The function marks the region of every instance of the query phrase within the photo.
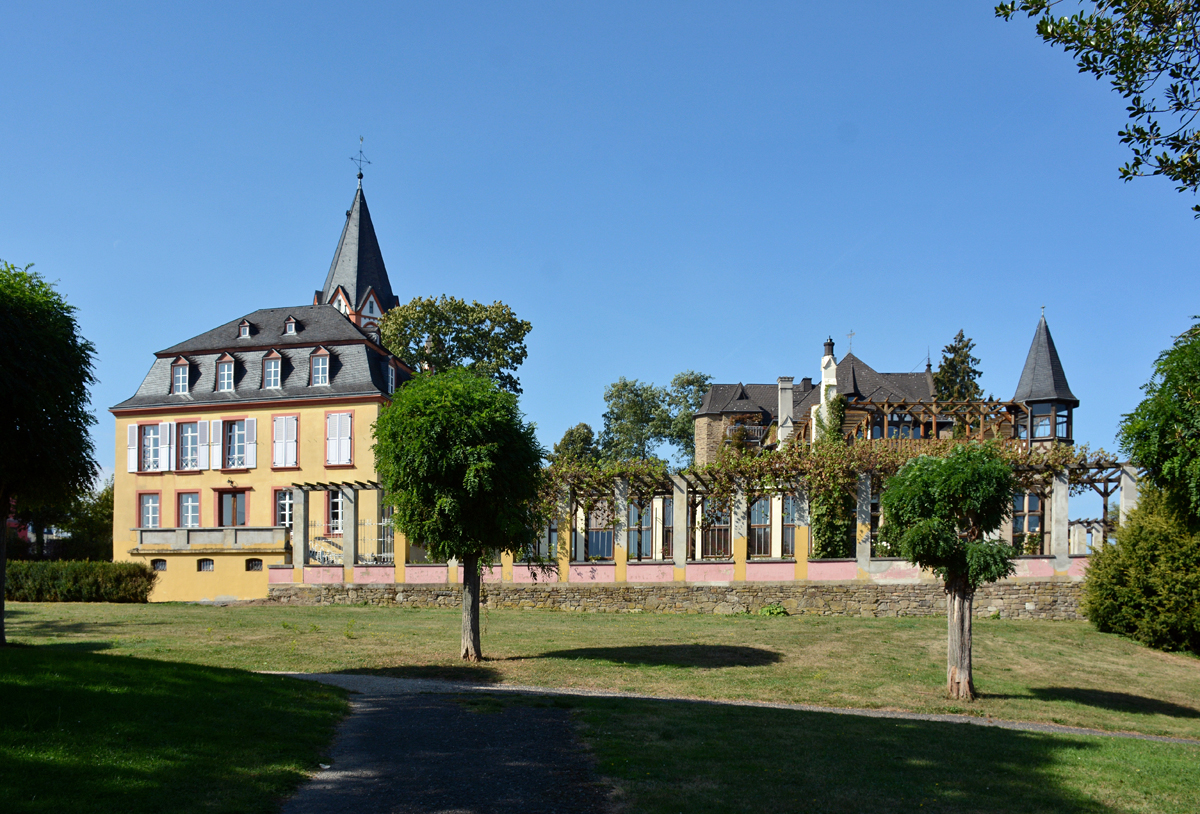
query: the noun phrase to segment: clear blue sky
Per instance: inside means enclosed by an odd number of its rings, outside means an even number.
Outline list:
[[[305,303],[322,283],[356,185],[350,156],[362,134],[369,159],[364,185],[393,286],[401,299],[444,293],[484,301],[502,299],[532,323],[522,405],[547,445],[580,420],[599,428],[604,386],[622,376],[661,383],[689,367],[726,382],[773,382],[778,375],[817,376],[822,341],[829,335],[880,371],[915,371],[961,328],[977,341],[985,389],[1004,399],[1012,394],[1042,305],[1077,397],[1076,438],[1111,449],[1118,417],[1135,405],[1154,358],[1200,311],[1193,200],[1161,179],[1120,183],[1122,100],[1035,37],[1030,24],[996,21],[990,0],[938,3],[496,3],[208,5],[184,11],[173,4],[6,4],[1,12],[4,128],[0,129],[0,256],[57,280],[98,349],[97,444],[106,469],[115,460],[110,406],[132,394],[152,362],[152,352],[258,308]]]

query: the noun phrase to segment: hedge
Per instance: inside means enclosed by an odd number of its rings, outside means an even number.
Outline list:
[[[1125,635],[1151,647],[1167,650],[1188,650],[1200,654],[1200,533],[1187,528],[1186,523],[1168,508],[1161,493],[1147,488],[1139,506],[1116,532],[1115,541],[1093,551],[1083,589],[1083,608],[1089,620],[1101,631]]]
[[[4,596],[11,601],[50,602],[95,602],[146,603],[157,576],[145,563],[120,562],[53,561],[9,561]]]

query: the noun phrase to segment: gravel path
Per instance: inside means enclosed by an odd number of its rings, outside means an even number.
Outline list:
[[[1027,722],[1020,722],[951,714],[931,714],[886,710],[824,707],[814,705],[738,700],[713,700],[664,697],[570,688],[553,688],[504,684],[476,684],[468,682],[397,678],[382,676],[333,673],[279,673],[297,678],[330,684],[371,697],[402,696],[418,694],[507,693],[546,696],[573,696],[619,698],[699,704],[714,704],[771,708],[867,717],[939,722],[994,727],[1012,730],[1047,733],[1137,739],[1200,746],[1200,740]]]

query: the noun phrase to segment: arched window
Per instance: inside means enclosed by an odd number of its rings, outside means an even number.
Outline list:
[[[197,571],[202,572],[214,572],[214,560],[210,558],[202,558],[197,561]]]
[[[245,562],[245,569],[247,572],[258,571],[263,571],[263,561],[258,558],[248,558]]]
[[[167,570],[167,561],[164,559],[152,559],[150,564],[153,571],[158,572],[163,572]]]

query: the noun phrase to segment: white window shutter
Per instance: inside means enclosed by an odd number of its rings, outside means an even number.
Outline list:
[[[130,424],[127,428],[127,472],[138,472],[138,428],[137,424]]]
[[[327,464],[336,464],[338,451],[337,431],[338,423],[338,414],[329,414],[326,419],[327,455]]]
[[[257,418],[247,418],[245,421],[245,435],[246,439],[245,456],[245,466],[248,468],[256,468],[257,464],[257,456],[256,452],[257,446]]]
[[[212,469],[220,469],[224,468],[224,462],[222,459],[222,420],[211,420],[210,445],[210,461]]]
[[[298,416],[284,417],[285,437],[285,453],[284,458],[286,466],[297,466],[297,428]]]
[[[340,416],[339,449],[339,463],[346,464],[351,464],[351,414],[344,414]]]
[[[198,422],[198,456],[197,467],[201,470],[205,470],[209,468],[209,422],[202,420]]]
[[[174,425],[169,422],[163,422],[159,424],[159,467],[160,471],[170,471],[174,468],[173,463],[173,443],[172,432]]]
[[[285,466],[286,454],[286,417],[273,417],[272,437],[273,441],[272,450],[272,466],[277,467]]]

